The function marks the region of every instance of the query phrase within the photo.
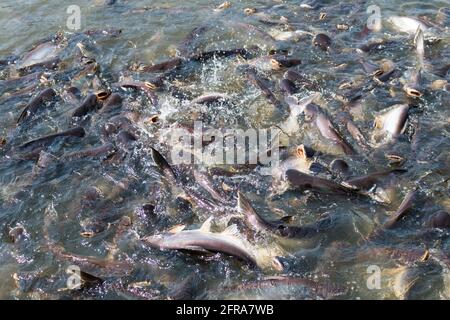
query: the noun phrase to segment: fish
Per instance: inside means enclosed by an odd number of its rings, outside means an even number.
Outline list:
[[[285,134],[290,135],[296,133],[300,130],[299,119],[298,121],[298,116],[303,113],[307,105],[311,104],[312,102],[320,97],[320,93],[312,93],[312,94],[303,98],[299,100],[295,96],[291,95],[285,98],[285,102],[289,105],[289,116],[279,127]]]
[[[416,51],[418,60],[418,68],[420,69],[424,68],[425,47],[424,43],[424,39],[423,30],[420,28],[418,28],[416,34],[414,38],[414,42],[416,47]]]
[[[289,95],[292,95],[298,92],[298,88],[296,87],[295,83],[288,79],[285,79],[285,78],[280,81],[279,86],[281,90]]]
[[[73,111],[72,116],[73,117],[82,117],[93,111],[97,109],[99,109],[100,106],[98,98],[96,94],[89,94],[85,99],[82,104]]]
[[[237,258],[247,263],[251,266],[256,267],[257,261],[253,253],[249,250],[249,246],[240,237],[237,230],[236,225],[232,225],[220,233],[214,233],[210,231],[212,218],[208,218],[199,229],[189,230],[184,230],[180,227],[181,231],[176,230],[174,233],[164,233],[146,237],[142,239],[143,242],[154,247],[165,250],[185,250],[203,253],[214,252],[220,252]]]
[[[342,113],[338,114],[337,118],[341,123],[345,124],[347,130],[355,141],[359,144],[358,145],[364,149],[368,149],[369,147],[366,137],[364,135],[358,127],[353,121],[351,115],[346,112],[340,112]]]
[[[23,151],[36,148],[48,146],[49,145],[59,138],[70,137],[77,137],[81,138],[85,136],[86,133],[83,127],[76,127],[71,129],[42,137],[29,141],[17,147],[17,151]]]
[[[342,177],[346,177],[349,175],[350,171],[349,165],[343,160],[341,159],[335,159],[331,162],[330,167],[331,171],[335,174]]]
[[[228,204],[228,201],[225,196],[221,194],[213,187],[213,183],[206,174],[202,173],[198,170],[194,170],[194,178],[197,184],[201,186],[202,188],[208,192],[208,194],[212,196],[212,198],[222,204]]]
[[[313,45],[318,47],[322,50],[324,51],[328,51],[330,48],[332,42],[330,37],[327,35],[322,33],[318,33],[320,34],[315,35],[312,41]]]
[[[383,72],[382,68],[378,65],[370,61],[364,60],[360,60],[360,64],[361,64],[365,72],[370,76],[379,76],[383,74]]]
[[[153,161],[163,173],[167,179],[168,178],[170,181],[174,182],[178,181],[178,177],[173,169],[164,157],[155,148],[151,147],[151,154]]]
[[[245,74],[248,80],[254,85],[260,89],[264,97],[272,103],[275,107],[279,108],[283,107],[281,103],[275,96],[263,80],[258,74],[256,70],[252,68],[247,68],[245,72]]]
[[[442,267],[433,261],[420,261],[410,266],[404,266],[395,270],[396,274],[392,282],[392,287],[396,297],[402,300],[431,299],[435,299],[440,297],[434,292],[439,292],[438,288],[443,286],[442,273]]]
[[[292,81],[295,85],[299,87],[303,87],[307,89],[315,91],[319,91],[319,87],[314,83],[308,79],[305,75],[299,73],[293,70],[288,70],[283,74],[284,79],[286,79]]]
[[[101,114],[106,113],[112,112],[112,111],[120,108],[122,104],[123,100],[123,99],[120,95],[116,93],[112,93],[106,100],[103,105],[103,106],[100,110],[100,112]]]
[[[378,115],[375,119],[374,123],[374,127],[388,134],[394,138],[403,133],[405,129],[408,116],[409,106],[405,104],[396,104],[387,109],[383,110],[382,114]]]
[[[418,98],[422,96],[423,94],[422,80],[421,73],[421,69],[418,70],[411,73],[410,80],[404,85],[403,89],[409,97]]]
[[[225,287],[221,293],[242,292],[247,292],[251,290],[257,290],[256,295],[252,295],[250,299],[261,299],[261,294],[265,297],[264,292],[271,288],[279,289],[269,298],[276,299],[286,296],[286,299],[303,299],[308,298],[315,299],[319,298],[326,299],[331,299],[340,296],[345,295],[349,289],[327,281],[323,281],[315,279],[313,280],[307,277],[291,276],[284,276],[278,276],[264,277],[263,279],[232,286]],[[287,292],[280,292],[279,288],[287,287]],[[299,293],[297,290],[298,288],[303,288]],[[245,299],[249,299],[246,295]]]
[[[408,171],[405,169],[390,169],[392,170],[381,171],[373,173],[358,177],[354,177],[344,181],[342,184],[350,188],[360,190],[368,190],[378,183],[383,179],[384,179],[392,174],[400,174]]]
[[[348,155],[352,155],[355,154],[355,150],[353,148],[340,134],[334,126],[327,114],[316,104],[311,103],[306,105],[304,111],[306,117],[308,117],[308,121],[313,122],[320,133],[322,137],[323,137],[335,144],[339,146],[344,153]]]
[[[284,224],[283,221],[268,221],[259,214],[256,211],[242,192],[238,191],[238,211],[244,215],[246,223],[248,227],[257,231],[262,231],[282,237],[300,239],[310,238],[316,236],[320,231],[318,227],[314,224],[302,226],[289,226]]]
[[[443,229],[446,228],[450,228],[450,214],[447,212],[443,210],[439,210],[439,211],[435,213],[430,217],[429,218],[426,224],[426,226],[433,228],[439,228]]]
[[[35,98],[30,101],[22,112],[17,120],[18,125],[19,124],[25,121],[34,115],[42,105],[53,100],[56,95],[55,89],[49,88],[40,92]]]
[[[225,94],[219,93],[210,93],[199,96],[191,101],[191,104],[211,104],[217,102],[221,102],[225,101],[229,99],[229,96]]]
[[[354,191],[354,187],[351,185],[342,185],[330,180],[306,174],[297,170],[293,169],[286,170],[285,177],[290,184],[292,188],[309,189],[325,193],[340,194],[348,194]]]
[[[155,72],[165,72],[173,69],[179,66],[185,61],[181,58],[175,58],[170,60],[166,61],[150,66],[146,66],[141,69],[141,71],[150,73]]]
[[[38,45],[32,50],[24,55],[21,59],[17,64],[17,69],[23,69],[34,66],[52,63],[58,58],[58,55],[62,49],[61,46],[53,42],[46,42]]]
[[[427,25],[422,21],[418,19],[413,17],[403,16],[391,16],[387,18],[387,20],[397,31],[405,33],[412,35],[416,33],[419,28],[423,31],[421,32],[426,32],[428,29]]]
[[[180,56],[184,57],[192,55],[196,48],[195,45],[196,41],[204,34],[211,29],[210,28],[210,27],[206,25],[202,25],[202,26],[197,27],[190,31],[188,34],[179,45],[178,44],[177,50]]]
[[[116,147],[111,143],[107,143],[98,147],[95,147],[80,151],[76,151],[71,153],[64,154],[61,158],[62,161],[71,161],[79,159],[90,158],[102,158],[104,159],[109,157],[115,153],[116,151]]]
[[[404,198],[402,202],[396,211],[384,224],[384,228],[389,229],[390,229],[394,228],[401,219],[410,211],[413,206],[413,204],[417,197],[418,192],[414,190],[407,193]]]

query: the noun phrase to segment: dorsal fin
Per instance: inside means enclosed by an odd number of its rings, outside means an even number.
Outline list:
[[[173,227],[166,231],[169,233],[174,234],[180,232],[185,229],[186,226],[184,225],[177,225]]]
[[[213,218],[211,215],[206,221],[205,219],[205,221],[199,229],[199,231],[206,232],[211,232],[211,225]]]
[[[224,235],[226,235],[240,238],[240,234],[236,224],[233,224],[229,226],[221,233]]]

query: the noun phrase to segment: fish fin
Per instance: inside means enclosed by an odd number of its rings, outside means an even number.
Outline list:
[[[213,218],[211,215],[206,221],[205,219],[205,221],[199,229],[199,231],[204,232],[211,232],[211,225]]]
[[[416,47],[416,51],[418,55],[419,61],[419,66],[421,67],[423,66],[424,52],[424,38],[423,31],[419,26],[417,29],[414,39],[414,43]]]
[[[186,226],[184,225],[177,225],[173,227],[166,231],[169,233],[174,234],[175,234],[179,232],[180,232],[185,229]]]
[[[220,234],[236,237],[238,237],[240,238],[241,236],[238,229],[236,224],[233,224],[229,226]]]
[[[238,191],[238,211],[243,214],[245,215],[252,214],[256,214],[255,210],[254,209],[247,198],[246,198],[242,192]]]

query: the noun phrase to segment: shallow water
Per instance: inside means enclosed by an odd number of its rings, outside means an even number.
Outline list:
[[[0,134],[7,142],[0,150],[0,272],[0,299],[161,299],[183,297],[198,299],[235,298],[265,299],[395,299],[404,297],[395,286],[401,272],[426,267],[407,296],[422,299],[448,299],[450,294],[449,275],[449,229],[432,229],[425,226],[430,216],[439,210],[450,210],[448,177],[450,173],[449,92],[428,87],[433,81],[441,79],[429,70],[450,63],[448,19],[424,37],[440,37],[440,42],[426,45],[424,75],[426,90],[421,99],[407,99],[401,88],[404,75],[418,64],[412,35],[397,32],[384,20],[393,15],[426,16],[433,22],[440,7],[450,6],[448,1],[411,2],[397,1],[377,1],[383,21],[382,32],[359,35],[368,18],[365,1],[346,1],[331,9],[333,1],[316,1],[323,6],[316,9],[299,8],[298,1],[232,1],[231,8],[214,11],[221,1],[117,1],[109,5],[104,1],[78,1],[81,11],[81,29],[77,31],[67,29],[67,8],[73,1],[17,1],[3,0],[0,5],[0,60],[8,59],[12,64],[0,66]],[[230,174],[212,172],[212,166],[173,166],[186,188],[215,203],[214,209],[200,205],[191,205],[174,195],[175,190],[153,163],[150,146],[167,156],[172,148],[165,137],[176,123],[191,126],[194,118],[200,115],[207,128],[272,128],[285,120],[287,109],[276,110],[240,72],[243,57],[214,58],[204,63],[187,64],[168,80],[171,90],[157,89],[158,103],[154,105],[146,94],[114,86],[125,75],[144,81],[154,80],[154,74],[130,71],[131,66],[140,64],[149,66],[176,56],[178,46],[193,28],[204,25],[211,27],[191,43],[192,54],[217,49],[250,48],[255,45],[262,49],[254,56],[267,55],[271,49],[285,49],[303,63],[293,68],[309,76],[322,95],[321,105],[333,120],[344,107],[337,97],[344,92],[337,87],[348,81],[369,80],[357,60],[361,57],[354,50],[371,39],[380,38],[392,41],[367,55],[371,61],[392,60],[399,70],[399,77],[364,94],[359,105],[351,109],[354,121],[368,139],[372,137],[374,119],[378,112],[397,103],[407,103],[411,106],[405,132],[392,144],[373,144],[365,151],[351,137],[347,139],[358,153],[352,156],[344,155],[334,146],[321,139],[313,126],[300,116],[300,128],[289,140],[292,147],[302,143],[323,152],[316,160],[327,167],[334,158],[346,160],[354,177],[391,168],[386,154],[396,154],[406,159],[401,167],[409,170],[384,187],[391,203],[380,203],[367,196],[332,195],[294,189],[271,198],[274,191],[272,177],[261,175],[259,166]],[[199,227],[210,216],[214,217],[216,231],[222,231],[228,224],[237,223],[240,232],[254,247],[255,254],[266,248],[282,262],[283,272],[270,267],[257,269],[224,254],[205,255],[150,248],[138,239],[184,224],[190,229]],[[135,120],[131,127],[138,137],[137,142],[121,144],[117,137],[104,135],[103,128],[117,113],[93,112],[79,121],[72,119],[71,114],[81,101],[73,103],[65,94],[70,86],[78,87],[82,95],[108,88],[124,97],[121,113]],[[294,216],[293,225],[301,225],[329,217],[330,227],[316,238],[305,240],[287,240],[266,233],[249,231],[235,215],[237,189],[246,195],[257,211],[269,219]],[[66,37],[57,69],[16,70],[14,63],[43,39],[51,37],[59,32]],[[75,126],[85,127],[86,136],[55,141],[44,149],[52,160],[40,167],[16,149],[25,142]],[[291,29],[332,35],[332,50],[325,52],[311,45],[311,36],[305,35],[297,41],[272,41],[263,33],[283,30],[287,25],[263,22],[259,19],[278,20],[285,16]],[[26,104],[44,87],[53,87],[60,97],[26,122],[17,125],[16,121]],[[395,229],[380,232],[384,222],[398,207],[406,193],[415,188],[420,192],[420,199]],[[77,264],[82,270],[105,280],[102,285],[78,290],[67,288],[71,275],[66,269]],[[227,196],[225,204],[216,202],[194,181],[193,170],[209,169],[214,188]],[[117,150],[115,157],[63,158],[69,153],[109,143],[113,143]],[[76,43],[83,43],[89,57],[100,64],[96,76],[80,74],[80,52]],[[231,100],[201,107],[189,104],[192,99],[212,91],[227,94]],[[256,287],[251,284],[273,276],[301,277],[314,282],[266,283]],[[280,101],[284,96],[277,86],[284,72],[261,72]],[[86,30],[122,30],[118,36],[80,34]],[[374,289],[367,283],[373,280],[371,270],[380,270],[380,286]],[[37,71],[41,81],[10,80]],[[16,227],[24,227],[23,235],[13,242],[9,232]],[[258,14],[247,16],[243,12],[246,7],[256,7]],[[156,113],[160,120],[154,125],[145,120]],[[336,24],[349,24],[348,31],[337,31]],[[304,88],[296,95],[303,98],[313,91]],[[89,226],[96,226],[94,236],[86,237]],[[425,262],[420,261],[427,248],[431,257]],[[132,222],[120,231],[127,216]],[[319,12],[327,12],[327,18],[319,20]],[[319,174],[327,179],[336,178],[328,174]],[[337,126],[347,136],[344,126]]]

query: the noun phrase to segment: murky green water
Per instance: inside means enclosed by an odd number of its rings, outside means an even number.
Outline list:
[[[78,1],[81,12],[81,30],[69,30],[67,9],[74,1],[1,1],[0,8],[0,137],[6,140],[0,149],[0,299],[156,299],[177,298],[208,299],[226,298],[319,299],[395,299],[400,298],[449,299],[449,228],[428,228],[429,218],[440,210],[449,212],[449,91],[435,86],[449,77],[436,75],[435,70],[449,64],[449,16],[437,20],[438,9],[450,6],[448,1],[411,2],[378,0],[384,27],[380,32],[361,33],[368,17],[365,9],[373,3],[346,1],[336,5],[331,1],[316,1],[317,8],[300,7],[298,1],[232,1],[231,7],[215,11],[221,1],[100,1]],[[260,166],[237,170],[215,166],[173,166],[192,201],[176,196],[176,189],[152,161],[151,146],[167,157],[172,147],[167,138],[175,126],[192,128],[193,120],[201,119],[207,128],[269,129],[281,125],[289,113],[279,86],[284,70],[258,70],[283,107],[276,109],[242,73],[242,66],[260,56],[267,56],[271,50],[278,50],[303,61],[293,69],[307,76],[316,88],[300,87],[296,97],[302,98],[317,90],[323,95],[320,104],[357,153],[348,156],[322,138],[302,114],[298,119],[299,127],[288,140],[291,148],[303,143],[323,153],[314,159],[327,168],[335,157],[347,161],[351,177],[394,168],[405,168],[408,172],[391,176],[372,187],[368,195],[356,194],[337,195],[307,190],[291,190],[281,193],[272,176],[260,175]],[[240,235],[250,243],[252,254],[270,253],[259,269],[228,255],[165,250],[148,247],[141,239],[184,223],[187,229],[196,229],[211,215],[214,219],[213,231],[220,232],[228,225],[237,224]],[[208,27],[187,45],[189,56],[213,50],[247,48],[253,57],[233,56],[186,63],[165,77],[163,86],[156,90],[157,103],[143,90],[128,90],[116,84],[127,78],[153,82],[158,74],[135,71],[136,66],[148,66],[180,56],[180,45],[194,27]],[[261,215],[272,220],[292,215],[291,225],[303,225],[323,219],[330,225],[317,236],[307,240],[286,239],[247,228],[236,210],[237,189],[242,191]],[[418,65],[413,36],[398,32],[385,20],[392,15],[421,17],[436,24],[425,33],[425,59],[423,71],[423,96],[418,99],[407,98],[402,88],[406,75]],[[381,110],[402,102],[410,106],[404,134],[386,144],[375,143],[373,121]],[[17,67],[24,55],[44,39],[50,40],[57,33],[63,36],[56,67],[36,66],[21,70]],[[109,112],[94,110],[80,120],[71,115],[89,93],[110,90],[123,96],[122,107]],[[357,61],[361,59],[393,62],[398,73],[382,85],[366,74]],[[78,126],[85,128],[86,136],[57,139],[43,147],[25,152],[18,147],[28,141]],[[58,96],[26,121],[16,124],[21,112],[30,100],[45,88],[52,87]],[[420,195],[407,215],[388,231],[382,225],[396,210],[408,191],[416,189]],[[67,288],[72,275],[67,269],[74,265],[104,281],[78,289]],[[337,117],[345,108],[370,144],[365,150],[353,139]],[[350,92],[341,86],[348,81],[353,89],[362,84],[372,84],[371,90],[356,89],[363,97],[348,109],[340,98]],[[222,204],[196,182],[193,171],[205,171],[217,191],[226,199]],[[226,102],[192,106],[190,101],[201,95],[216,92],[227,95]],[[312,36],[322,32],[329,34],[333,44],[327,53],[312,45]],[[113,154],[67,156],[68,154],[110,144]],[[386,40],[369,53],[359,54],[353,49],[379,38]],[[275,40],[281,31],[308,31],[294,40]],[[316,175],[339,182],[343,179],[327,170]],[[114,127],[134,135],[136,141],[111,131]],[[391,163],[386,155],[397,155],[404,159],[402,164]],[[372,196],[380,190],[384,193],[384,204]],[[68,93],[73,86],[81,91],[78,98]],[[257,8],[256,14],[245,15],[244,8]],[[94,72],[86,62],[86,58],[98,64]],[[337,30],[338,23],[347,25],[349,30]],[[86,30],[108,30],[87,35]],[[159,116],[157,123],[149,121],[154,114]],[[278,268],[269,262],[276,256]]]

